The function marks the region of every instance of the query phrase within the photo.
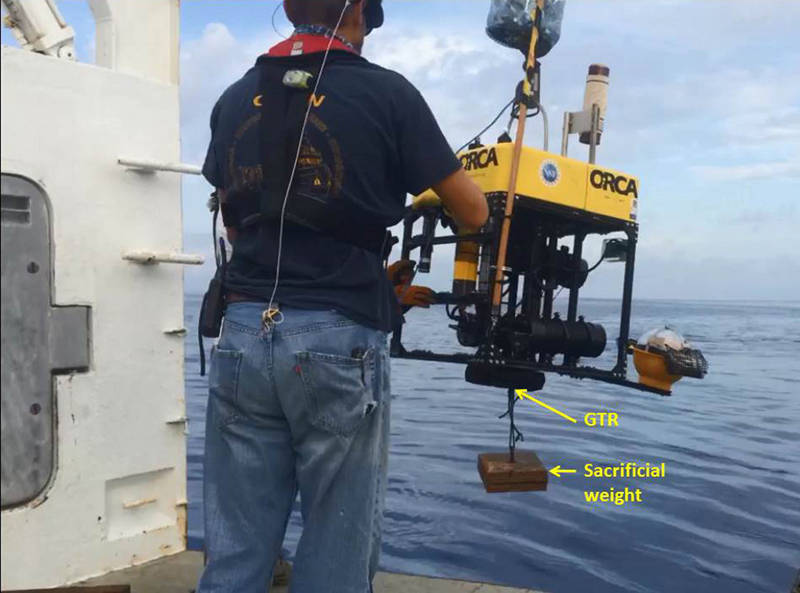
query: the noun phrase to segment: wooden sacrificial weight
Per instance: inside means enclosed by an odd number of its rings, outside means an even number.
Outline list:
[[[486,490],[490,493],[502,492],[543,491],[547,489],[548,471],[534,452],[517,450],[512,463],[509,451],[498,453],[483,453],[478,456],[478,469]]]

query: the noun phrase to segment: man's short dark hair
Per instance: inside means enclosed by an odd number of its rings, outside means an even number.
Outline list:
[[[305,24],[321,24],[332,28],[336,26],[344,6],[345,0],[286,0],[286,12],[289,19],[293,25],[297,26]]]

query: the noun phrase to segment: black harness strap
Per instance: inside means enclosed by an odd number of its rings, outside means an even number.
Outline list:
[[[198,340],[200,363],[200,374],[204,377],[206,369],[206,361],[203,337],[219,338],[225,305],[225,277],[227,270],[227,256],[224,239],[217,239],[217,221],[220,208],[219,198],[215,197],[215,203],[212,220],[212,233],[214,244],[216,271],[203,298],[198,318]]]
[[[280,217],[284,199],[301,140],[301,133],[311,95],[311,89],[299,89],[286,86],[283,81],[285,73],[291,69],[303,70],[310,73],[312,77],[309,82],[312,88],[318,74],[321,63],[321,56],[311,54],[310,58],[294,64],[290,68],[283,64],[266,60],[261,63],[260,85],[259,92],[262,98],[261,116],[259,124],[259,149],[263,171],[263,188],[260,198],[259,213],[262,219],[276,219]]]
[[[262,57],[256,62],[260,68],[259,92],[261,99],[261,116],[259,122],[259,151],[263,180],[260,192],[239,192],[231,196],[243,205],[237,226],[247,227],[269,221],[279,220],[283,214],[286,221],[308,228],[372,252],[382,258],[387,240],[386,228],[360,219],[359,213],[343,204],[347,201],[339,199],[332,203],[298,190],[298,183],[293,184],[284,212],[284,201],[301,140],[301,134],[311,95],[322,61],[322,54],[310,54],[289,59]],[[306,88],[295,88],[284,84],[284,76],[290,69],[310,73]],[[329,60],[348,59],[348,55],[331,55]],[[295,176],[295,182],[299,180],[301,162]]]

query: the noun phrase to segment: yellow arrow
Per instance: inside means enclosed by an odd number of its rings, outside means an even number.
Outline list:
[[[526,389],[516,389],[515,392],[518,399],[528,399],[540,405],[546,409],[553,412],[566,419],[574,423],[577,423],[577,420],[566,414],[533,397],[528,394]]]
[[[559,465],[555,467],[549,470],[549,471],[557,477],[559,477],[564,473],[576,473],[577,470],[573,469],[564,469]]]

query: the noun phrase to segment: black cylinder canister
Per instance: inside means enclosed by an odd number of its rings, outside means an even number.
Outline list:
[[[577,357],[596,357],[601,355],[606,345],[606,333],[602,325],[586,322],[582,319],[574,322],[565,321],[557,317],[551,320],[536,320],[531,323],[530,330],[530,347],[532,351],[550,354],[564,354]]]

